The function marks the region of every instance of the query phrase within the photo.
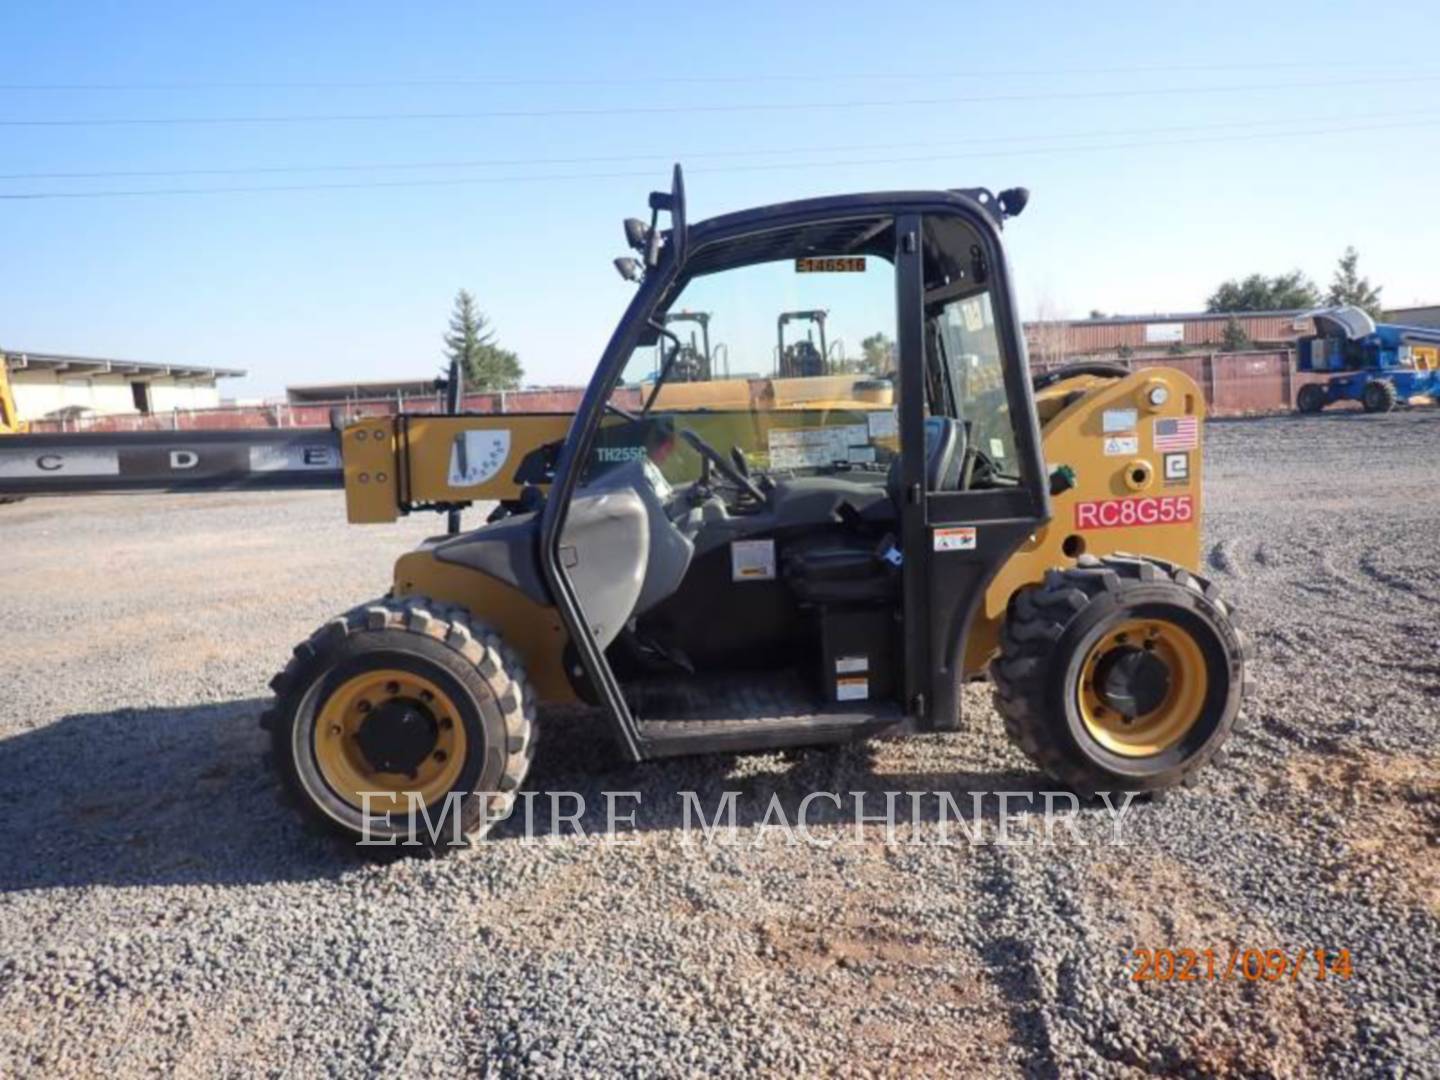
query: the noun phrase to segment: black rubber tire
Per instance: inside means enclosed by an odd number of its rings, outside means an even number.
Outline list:
[[[1321,412],[1327,403],[1327,396],[1323,384],[1311,383],[1301,387],[1297,396],[1297,411],[1306,414],[1313,414]]]
[[[1362,393],[1362,403],[1365,411],[1372,413],[1386,413],[1394,410],[1398,402],[1398,395],[1393,383],[1384,379],[1374,379],[1367,383]]]
[[[1213,584],[1172,564],[1119,554],[1101,559],[1083,555],[1074,568],[1049,571],[1043,584],[1024,587],[1013,597],[1002,632],[1000,652],[989,667],[997,706],[1010,739],[1049,776],[1084,794],[1115,790],[1154,791],[1188,782],[1209,762],[1216,759],[1238,722],[1247,686],[1245,669],[1250,649]],[[1128,757],[1109,752],[1087,732],[1079,716],[1076,687],[1084,654],[1106,627],[1147,612],[1177,622],[1190,632],[1208,661],[1210,689],[1199,720],[1176,746],[1150,757]]]
[[[324,701],[338,683],[369,666],[394,666],[416,671],[439,684],[454,701],[466,734],[466,762],[452,791],[464,792],[457,800],[459,825],[441,817],[445,807],[428,807],[430,826],[419,814],[397,815],[389,828],[370,821],[369,844],[357,845],[359,851],[383,857],[388,853],[449,850],[457,833],[468,843],[508,815],[533,757],[536,739],[535,698],[518,655],[487,628],[473,622],[464,609],[436,604],[423,598],[385,598],[356,608],[328,622],[297,647],[287,667],[270,682],[276,702],[260,716],[260,726],[271,734],[270,758],[288,798],[315,824],[354,840],[368,834],[359,811],[328,788],[314,761],[311,732]]]

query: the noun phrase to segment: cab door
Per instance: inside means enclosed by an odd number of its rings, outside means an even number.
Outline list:
[[[920,725],[944,730],[958,727],[967,629],[992,577],[1049,515],[1049,502],[1023,337],[1013,304],[998,232],[985,217],[938,213],[908,218],[902,228],[900,295],[913,303],[901,320],[903,460],[906,467],[906,504],[904,508],[906,667],[911,710]]]

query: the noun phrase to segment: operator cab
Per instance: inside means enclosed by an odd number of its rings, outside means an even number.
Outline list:
[[[579,653],[570,667],[584,695],[603,699],[612,688],[650,754],[691,745],[688,736],[709,731],[719,743],[741,727],[752,746],[757,722],[774,725],[776,746],[853,734],[855,725],[884,728],[926,711],[932,669],[951,681],[971,606],[995,569],[1044,513],[1032,411],[1013,316],[997,276],[996,238],[971,203],[937,206],[932,216],[864,206],[862,200],[819,200],[696,225],[677,264],[651,269],[627,321],[641,324],[597,377],[593,438],[566,506],[557,562],[574,590],[604,669],[599,680]],[[724,328],[728,373],[697,381],[692,347],[670,328],[691,311]],[[977,543],[975,524],[987,518],[997,518],[986,544]],[[787,340],[786,326],[807,323],[819,334]],[[935,563],[952,571],[937,581]]]

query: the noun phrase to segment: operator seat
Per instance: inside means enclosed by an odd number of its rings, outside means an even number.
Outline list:
[[[824,607],[849,607],[893,603],[898,594],[900,577],[896,566],[885,559],[885,549],[895,542],[892,535],[878,540],[873,536],[830,530],[786,545],[783,562],[786,579],[799,602]],[[953,491],[959,488],[966,439],[964,426],[950,417],[928,417],[925,424],[925,480],[928,491]],[[887,488],[898,518],[904,500],[898,457],[887,474]]]
[[[943,416],[930,416],[925,419],[925,465],[924,472],[926,487],[928,491],[955,491],[959,489],[967,442],[965,425],[952,418]],[[887,490],[899,513],[903,504],[903,494],[900,468],[902,460],[897,456],[891,463],[887,477]]]

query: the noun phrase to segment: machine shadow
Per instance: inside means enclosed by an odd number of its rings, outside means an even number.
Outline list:
[[[254,698],[222,703],[77,714],[0,741],[0,805],[7,827],[0,836],[0,894],[60,887],[267,883],[338,878],[365,865],[360,851],[338,839],[316,834],[278,796],[277,780],[261,760],[269,745],[255,723],[266,699]],[[679,831],[715,816],[728,792],[736,792],[733,821],[739,829],[764,823],[773,795],[790,823],[800,820],[801,803],[812,791],[837,793],[842,804],[813,799],[804,817],[812,827],[856,822],[853,792],[863,792],[865,814],[884,813],[886,792],[948,792],[960,810],[949,819],[957,825],[997,815],[996,791],[1036,793],[1033,801],[1013,800],[1009,812],[1016,818],[1044,809],[1039,794],[1049,783],[1036,773],[1020,770],[895,773],[874,771],[874,743],[779,753],[742,769],[736,756],[684,758],[634,765],[620,760],[597,714],[542,716],[542,741],[515,815],[495,827],[480,847],[558,836],[601,836],[609,825],[606,792],[639,792],[639,799],[616,796],[617,831]],[[936,820],[939,804],[933,797],[917,807],[901,795],[896,806],[896,822]],[[970,792],[990,793],[977,809]],[[687,816],[685,793],[693,793],[695,802]]]
[[[335,877],[358,864],[352,852],[311,833],[292,810],[277,801],[275,779],[261,761],[268,744],[256,722],[266,700],[255,698],[221,703],[76,714],[0,742],[0,808],[7,826],[0,838],[0,893],[86,885],[251,884]]]

